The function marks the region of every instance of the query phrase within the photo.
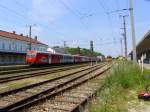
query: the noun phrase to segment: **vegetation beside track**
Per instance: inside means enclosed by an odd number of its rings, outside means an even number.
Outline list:
[[[93,100],[91,107],[91,112],[149,112],[150,108],[149,107],[150,102],[140,101],[138,100],[137,96],[140,91],[145,89],[145,85],[149,83],[150,83],[150,79],[145,75],[150,74],[150,71],[148,70],[144,70],[144,73],[141,73],[141,71],[138,65],[135,65],[130,62],[123,61],[125,62],[119,62],[115,65],[114,65],[112,70],[104,81],[105,86],[104,86],[102,90],[97,93],[97,97],[95,101]],[[144,111],[147,110],[149,111]]]

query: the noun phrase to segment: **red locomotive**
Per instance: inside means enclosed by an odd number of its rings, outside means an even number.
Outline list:
[[[30,49],[27,53],[26,60],[27,63],[32,65],[36,65],[51,64],[61,64],[72,63],[76,63],[87,62],[100,60],[94,57],[78,56],[74,55],[62,54],[53,54],[49,52],[39,52],[31,50]]]

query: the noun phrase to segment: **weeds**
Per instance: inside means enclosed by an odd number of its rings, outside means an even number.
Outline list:
[[[148,83],[149,79],[146,79],[144,75],[142,74],[140,69],[138,65],[134,65],[134,64],[130,62],[124,61],[125,62],[120,62],[114,66],[109,76],[109,77],[106,78],[104,82],[105,82],[105,86],[104,89],[97,94],[97,99],[98,97],[97,103],[92,105],[91,112],[127,112],[128,110],[128,100],[132,99],[132,95],[130,98],[130,90],[135,90],[136,92],[144,88],[147,83]],[[145,70],[144,73],[145,74],[149,73],[150,72]]]
[[[143,86],[145,83],[145,79],[143,75],[142,73],[141,75],[140,67],[139,69],[138,65],[135,65],[129,62],[124,62],[120,63],[117,65],[113,67],[113,70],[110,77],[106,78],[106,82],[105,80],[107,86],[111,87],[112,86],[120,86],[125,89],[130,88],[132,88],[138,85],[138,86],[143,87]]]

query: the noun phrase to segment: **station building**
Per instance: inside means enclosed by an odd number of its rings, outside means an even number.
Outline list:
[[[145,55],[145,61],[144,59],[145,63],[150,63],[150,29],[144,36],[140,42],[138,43],[137,48],[137,56],[139,60],[141,56],[144,55]]]
[[[29,50],[30,44],[31,42],[31,49],[33,50],[42,51],[40,52],[45,51],[46,51],[48,47],[49,46],[37,40],[37,37],[33,38],[30,39],[28,36],[23,36],[25,35],[21,34],[20,35],[15,33],[15,31],[11,32],[8,32],[0,30],[0,65],[13,64],[25,64],[25,59],[27,50]]]
[[[136,47],[137,55],[137,59],[141,59],[141,58],[143,54],[145,58],[144,59],[145,64],[146,63],[150,63],[150,29],[143,37],[139,43],[138,43]],[[132,51],[129,55],[131,56],[131,60],[132,58]]]

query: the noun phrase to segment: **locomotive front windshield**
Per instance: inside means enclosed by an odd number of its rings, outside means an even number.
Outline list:
[[[35,57],[36,57],[36,54],[27,54],[27,57],[32,57],[30,58]]]
[[[36,52],[32,51],[28,51],[27,53],[27,57],[30,58],[36,57]]]

